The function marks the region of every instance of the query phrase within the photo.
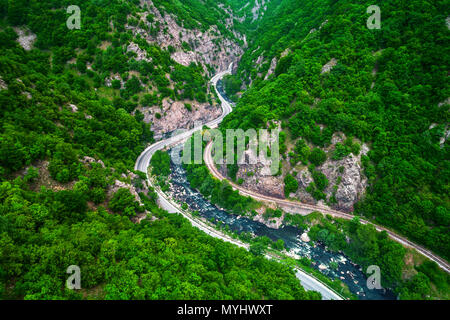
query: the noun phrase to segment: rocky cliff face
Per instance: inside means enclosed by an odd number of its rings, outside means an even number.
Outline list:
[[[187,29],[180,26],[172,15],[165,13],[163,17],[161,13],[150,0],[142,0],[140,5],[147,5],[149,10],[139,15],[139,19],[149,27],[159,24],[159,30],[155,36],[151,34],[142,28],[126,25],[126,29],[131,30],[134,35],[139,34],[150,43],[154,43],[166,50],[169,46],[175,49],[170,56],[177,62],[186,66],[193,62],[202,64],[207,72],[207,65],[213,66],[216,71],[221,70],[225,70],[231,62],[235,61],[243,54],[243,50],[236,41],[225,37],[219,31],[216,26],[212,26],[208,31],[204,32],[197,29]],[[230,18],[225,22],[231,31],[233,27],[233,17],[230,12]],[[146,18],[148,14],[153,15],[154,19],[153,23],[148,22]],[[244,41],[246,39],[237,32],[232,32],[237,38]],[[183,43],[188,43],[192,50],[187,50],[183,47]]]
[[[320,166],[315,168],[326,176],[329,182],[328,186],[324,191],[328,200],[334,194],[337,203],[331,205],[331,208],[346,212],[352,212],[354,204],[361,199],[364,194],[368,184],[366,176],[364,175],[361,163],[361,156],[367,154],[369,150],[366,144],[362,144],[360,153],[357,156],[350,154],[341,160],[332,160],[332,154],[337,143],[341,143],[345,140],[345,136],[341,133],[333,135],[332,144],[325,151],[327,154],[327,160]],[[297,173],[296,178],[299,184],[299,188],[296,193],[290,195],[293,197],[303,202],[311,204],[315,204],[319,203],[305,190],[313,180],[312,175],[306,166]],[[319,204],[324,204],[322,200]]]
[[[164,134],[169,133],[179,128],[188,129],[193,128],[195,122],[205,123],[221,116],[222,110],[219,105],[212,106],[207,103],[202,104],[195,101],[174,101],[168,98],[165,98],[162,103],[162,109],[156,107],[150,108],[139,107],[138,109],[144,114],[144,122],[153,124],[151,128],[155,135],[156,140]],[[184,104],[189,104],[191,109],[190,111]]]
[[[248,164],[240,165],[236,176],[237,180],[242,179],[243,181],[242,186],[247,189],[265,195],[282,199],[284,198],[283,184],[283,178],[279,176],[266,175],[264,171],[267,167],[260,163],[254,165]]]
[[[121,177],[122,181],[116,179],[113,184],[108,187],[107,196],[107,201],[110,201],[116,192],[120,189],[128,189],[140,206],[144,205],[140,198],[139,193],[142,192],[146,195],[148,195],[149,189],[149,184],[147,180],[140,179],[138,175],[134,174],[133,172],[127,171],[127,174],[122,174]],[[148,218],[152,213],[144,209],[144,212],[138,213],[130,219],[135,223],[140,223],[144,219]],[[93,158],[87,159],[90,157],[85,157],[88,163],[95,162]],[[137,185],[137,182],[141,182],[140,186]],[[151,220],[155,220],[155,217],[151,217]],[[101,160],[99,160],[102,164]]]
[[[150,0],[141,0],[141,7],[146,9],[133,17],[140,21],[136,26],[127,24],[124,27],[132,32],[134,36],[138,35],[147,41],[171,52],[171,58],[178,63],[187,66],[194,62],[203,66],[205,76],[209,77],[217,71],[227,69],[230,63],[237,61],[244,51],[235,40],[239,39],[246,43],[245,37],[236,32],[232,31],[237,39],[231,39],[223,36],[215,25],[205,32],[197,29],[187,29],[179,25],[173,15],[159,11]],[[148,108],[141,107],[137,109],[144,114],[144,121],[153,124],[151,128],[157,139],[177,129],[187,129],[193,127],[194,122],[199,121],[203,123],[219,117],[222,112],[220,106],[213,106],[207,103],[199,103],[195,101],[173,101],[167,98],[162,101],[161,109],[155,106]],[[126,50],[136,53],[136,60],[150,61],[151,57],[136,44],[131,42]],[[225,22],[230,30],[234,29],[233,23],[234,19],[231,11],[224,10],[230,15]],[[110,86],[113,79],[120,80],[122,88],[124,84],[118,73],[106,79],[106,85]],[[190,104],[191,110],[187,109],[184,104]],[[147,18],[150,14],[152,18],[150,23]],[[168,78],[170,82],[172,87],[172,81]]]
[[[255,154],[255,152],[249,149],[244,152],[245,159],[244,164],[239,164],[236,179],[245,188],[260,194],[282,199],[284,198],[283,181],[283,177],[281,176],[272,175],[270,169],[273,161],[269,158],[265,158],[259,155]],[[227,175],[227,169],[222,165],[221,171],[223,175]],[[279,131],[281,128],[281,123],[275,122]]]
[[[331,71],[337,64],[338,61],[334,58],[332,58],[329,62],[322,67],[321,74],[327,73]]]
[[[239,165],[238,171],[236,175],[236,180],[240,182],[243,187],[257,193],[282,199],[285,199],[284,190],[284,178],[287,173],[293,174],[298,182],[299,187],[296,192],[289,194],[290,198],[297,199],[305,203],[312,204],[327,205],[332,196],[336,199],[336,203],[328,205],[334,209],[346,212],[352,212],[354,204],[361,199],[366,190],[368,183],[361,164],[361,156],[366,155],[369,150],[366,144],[362,144],[360,153],[356,156],[351,154],[340,160],[332,160],[332,155],[335,149],[336,143],[342,143],[345,139],[345,134],[338,133],[333,136],[331,145],[324,150],[327,154],[327,160],[320,166],[315,169],[324,174],[329,182],[328,187],[323,191],[327,197],[327,201],[316,201],[306,189],[314,180],[310,171],[306,166],[298,165],[293,167],[289,164],[288,160],[283,162],[283,174],[278,176],[267,175],[267,166],[270,162],[265,163],[249,164],[248,158],[252,156],[250,149],[246,151],[246,164]],[[220,168],[222,174],[227,174],[227,169],[224,167]]]
[[[251,11],[253,16],[253,21],[255,21],[262,17],[267,9],[267,4],[271,1],[269,0],[255,0],[254,6]]]
[[[274,57],[271,62],[271,64],[268,71],[267,72],[265,77],[264,80],[266,80],[275,72],[279,59],[276,57]],[[292,51],[288,48],[282,52],[280,58],[280,59],[284,57],[290,53]]]

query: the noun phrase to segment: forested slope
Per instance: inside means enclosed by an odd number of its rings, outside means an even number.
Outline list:
[[[365,24],[370,15],[365,10],[372,4],[365,0],[357,4],[350,1],[294,1],[286,0],[261,22],[261,28],[254,33],[248,49],[241,60],[237,74],[230,82],[229,88],[233,94],[251,83],[250,88],[239,101],[237,107],[223,122],[222,128],[259,128],[267,126],[268,121],[280,121],[293,146],[300,140],[313,147],[324,148],[330,145],[333,134],[339,132],[367,144],[370,150],[361,160],[369,185],[362,200],[355,204],[355,212],[396,230],[448,259],[450,250],[449,175],[449,148],[445,138],[448,133],[449,110],[448,105],[449,90],[448,69],[450,32],[446,24],[446,1],[384,1],[381,5],[381,30],[369,30]],[[282,149],[286,160],[281,174],[287,175],[297,163],[303,162],[313,174],[322,162],[315,163],[304,143],[294,147],[285,145]],[[352,151],[351,146],[342,145],[332,155],[338,158],[360,150]],[[277,68],[264,81],[274,56]],[[322,196],[315,183],[314,195]]]
[[[5,299],[268,299],[318,299],[318,294],[305,292],[289,268],[257,256],[201,233],[179,216],[169,215],[157,207],[154,194],[143,178],[130,172],[138,155],[152,139],[151,124],[143,123],[143,113],[130,114],[137,106],[157,107],[167,96],[174,100],[193,99],[197,101],[211,100],[207,86],[207,75],[201,65],[183,66],[172,60],[169,52],[125,30],[125,23],[135,24],[139,1],[85,1],[81,4],[82,30],[68,30],[66,25],[68,1],[4,1],[0,3],[0,298]],[[81,270],[81,291],[66,289],[67,267],[77,264]],[[199,25],[214,23],[219,16],[201,12],[202,21],[197,14],[185,21],[197,21]],[[138,44],[147,59],[140,59],[137,53],[126,50],[132,42]],[[120,79],[110,79],[111,74],[120,74]],[[183,8],[183,18],[190,13]]]
[[[324,200],[321,188],[326,184],[316,167],[324,162],[322,149],[330,145],[334,133],[341,132],[368,145],[370,150],[361,160],[368,183],[364,198],[355,205],[355,212],[396,230],[449,259],[449,149],[445,138],[448,128],[448,50],[449,32],[445,23],[446,1],[383,1],[381,30],[369,30],[366,26],[368,1],[356,4],[346,0],[266,0],[267,10],[254,10],[262,1],[248,3],[244,0],[112,1],[93,0],[80,2],[82,30],[69,30],[66,25],[68,1],[0,0],[0,297],[18,299],[83,298],[132,299],[207,299],[310,299],[319,297],[302,289],[292,271],[277,263],[268,261],[203,234],[179,217],[168,215],[156,207],[154,194],[143,179],[130,172],[138,155],[153,140],[152,123],[144,122],[145,111],[152,110],[154,119],[164,118],[163,105],[169,99],[191,108],[191,103],[215,104],[207,81],[214,68],[210,65],[195,62],[182,65],[173,59],[174,52],[190,56],[196,44],[185,42],[163,48],[158,39],[173,39],[163,18],[173,17],[181,26],[185,37],[186,30],[214,33],[213,52],[226,42],[245,46],[244,33],[249,46],[242,58],[236,76],[225,81],[231,96],[249,87],[221,128],[263,128],[271,121],[281,121],[286,142],[282,148],[285,158],[280,173],[288,184],[287,191],[295,189],[293,166],[301,164],[311,171],[315,181],[310,191],[317,198]],[[378,251],[381,262],[392,267],[402,264],[396,252],[404,253],[379,234],[349,224],[356,242],[349,245],[355,258],[364,257],[368,264]],[[214,193],[214,202],[238,212],[248,209],[253,203],[210,178],[205,169],[191,166],[188,174],[197,178],[196,185]],[[427,298],[431,279],[446,291],[448,280],[431,265],[422,265],[415,277],[404,285],[404,297]],[[334,225],[326,224],[313,230],[312,236],[332,247],[346,249],[344,236]],[[65,289],[68,265],[80,265],[82,274],[82,291],[76,292]],[[340,158],[359,151],[356,143],[342,144],[332,155]],[[394,284],[401,276],[397,270],[390,270],[388,280]],[[158,9],[162,20],[149,12],[150,4]],[[325,72],[321,69],[332,61],[337,62]],[[369,237],[373,240],[367,246],[363,240]]]

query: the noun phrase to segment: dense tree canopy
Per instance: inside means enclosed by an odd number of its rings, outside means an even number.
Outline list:
[[[0,298],[15,299],[314,299],[318,295],[304,291],[290,268],[262,257],[266,238],[252,244],[250,253],[198,231],[180,216],[170,215],[158,208],[151,187],[148,194],[140,193],[141,205],[127,187],[111,192],[112,185],[118,181],[141,188],[144,182],[128,177],[137,157],[154,138],[139,108],[162,107],[163,99],[211,102],[206,76],[211,67],[198,64],[180,65],[171,58],[173,48],[162,49],[126,27],[138,25],[152,36],[165,29],[148,14],[145,24],[137,18],[144,9],[139,1],[93,0],[80,2],[82,30],[70,30],[66,26],[68,0],[0,0]],[[353,136],[371,148],[361,161],[370,184],[364,199],[355,206],[355,212],[395,230],[449,259],[450,234],[448,141],[441,142],[447,130],[449,89],[448,66],[449,31],[445,24],[446,1],[383,1],[382,30],[366,29],[368,1],[304,0],[271,0],[264,16],[253,17],[254,4],[243,0],[153,0],[162,15],[171,14],[184,28],[221,33],[222,38],[244,43],[233,31],[246,32],[248,45],[235,76],[227,77],[224,83],[231,96],[248,88],[220,129],[262,128],[278,119],[283,126],[281,153],[287,153],[286,137],[296,142],[289,156],[292,164],[308,164],[314,181],[308,190],[316,199],[324,199],[328,180],[314,168],[327,160],[322,148],[329,146],[334,132],[344,132],[349,139],[337,145],[332,157],[333,161],[361,151]],[[355,221],[338,224],[325,222],[311,228],[311,237],[335,250],[342,250],[364,267],[375,262],[385,270],[384,285],[398,287],[401,298],[428,299],[435,288],[448,292],[449,278],[435,264],[426,262],[415,268],[413,276],[403,282],[400,273],[403,266],[404,248],[388,239],[387,235]],[[189,181],[215,204],[241,215],[254,207],[254,200],[239,195],[228,183],[215,180],[204,165],[185,165]],[[66,268],[75,264],[82,268],[82,291],[65,290]],[[169,155],[158,151],[152,159],[152,173],[162,180],[170,173]],[[18,28],[27,28],[37,36],[32,50],[24,50],[18,42]],[[132,42],[148,54],[144,61],[127,48]],[[285,176],[286,193],[297,191],[293,176]],[[130,220],[146,210],[152,218],[135,224]],[[330,72],[321,72],[322,67],[334,58],[337,62]],[[229,28],[227,9],[233,10],[235,30]],[[182,47],[186,52],[195,49],[195,44],[185,42]],[[265,78],[274,58],[277,63],[272,74]],[[267,211],[269,217],[281,216],[281,211]],[[230,166],[230,172],[237,173],[238,166]],[[283,249],[280,241],[271,247]],[[156,119],[165,115],[155,112]]]
[[[344,132],[347,137],[355,137],[369,146],[370,150],[366,156],[362,156],[362,163],[370,185],[363,198],[355,207],[355,212],[394,229],[449,259],[450,231],[448,140],[443,139],[448,121],[448,104],[444,103],[449,95],[448,63],[449,59],[448,43],[450,35],[445,20],[445,6],[443,1],[424,2],[420,1],[385,1],[380,5],[382,13],[382,30],[371,30],[366,27],[368,1],[359,2],[322,0],[318,1],[287,0],[282,2],[263,19],[251,37],[249,48],[243,56],[233,83],[239,80],[245,88],[252,79],[252,84],[239,101],[236,108],[222,123],[222,130],[233,128],[262,128],[271,120],[280,120],[292,139],[299,139],[289,155],[293,164],[300,162],[321,165],[325,159],[318,148],[330,146],[333,133]],[[351,139],[337,145],[332,157],[334,161],[352,153],[359,154],[361,146]],[[316,178],[310,190],[318,200],[323,197]],[[264,80],[273,57],[278,63],[274,74]],[[322,72],[321,68],[333,59],[338,62],[329,72]],[[311,150],[300,140],[317,147]],[[261,56],[264,63],[255,64]]]
[[[0,299],[318,299],[317,293],[306,293],[289,267],[268,260],[206,235],[193,227],[183,217],[168,214],[156,205],[156,195],[151,190],[139,194],[141,205],[129,188],[134,187],[141,191],[145,183],[139,178],[130,178],[137,157],[153,139],[149,124],[143,122],[144,114],[136,110],[137,106],[158,107],[166,96],[176,100],[188,99],[203,102],[209,100],[203,67],[194,63],[188,66],[179,65],[170,58],[170,53],[125,29],[125,24],[136,25],[140,1],[98,0],[80,2],[82,30],[69,30],[66,26],[68,1],[0,0]],[[182,1],[154,1],[155,5],[177,15],[189,27],[201,26],[202,31],[214,23],[230,37],[235,35],[225,29],[224,10],[218,7],[216,1],[209,1],[210,8],[202,7],[200,1],[192,1],[193,11]],[[67,267],[77,264],[81,270],[81,291],[66,290]],[[32,50],[24,50],[17,41],[16,25],[28,29],[37,36]],[[156,153],[153,163],[155,174],[168,175],[168,154]],[[149,59],[137,61],[136,53],[126,50],[132,41],[146,52]],[[134,224],[136,214],[143,213],[145,208],[149,218]],[[147,31],[153,35],[159,26],[153,24]],[[232,6],[239,6],[244,1],[230,0]],[[219,192],[230,193],[229,187],[222,187]],[[222,193],[215,196],[222,201]],[[130,187],[113,188],[118,185]]]

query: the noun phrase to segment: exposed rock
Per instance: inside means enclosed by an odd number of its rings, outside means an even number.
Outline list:
[[[73,113],[78,112],[78,107],[73,104],[69,104],[68,106],[71,110]]]
[[[317,267],[321,270],[324,270],[328,268],[326,265],[322,264],[321,264]]]
[[[442,134],[440,138],[439,144],[441,149],[444,148],[446,142],[450,137],[450,129],[448,124],[447,124],[442,132]],[[430,130],[439,125],[435,123],[434,123],[430,125],[429,130]]]
[[[276,176],[272,175],[271,170],[272,160],[269,158],[265,158],[259,155],[255,154],[254,150],[249,149],[244,151],[244,164],[240,164],[236,176],[237,180],[242,179],[243,181],[242,186],[247,189],[265,195],[283,199],[284,197],[284,190],[279,186],[283,185],[283,178],[280,176]],[[226,166],[222,166],[218,169],[225,175],[227,175],[227,171]],[[278,127],[278,131],[280,128],[280,122],[275,123]],[[272,136],[270,140],[274,140]],[[269,141],[271,144],[273,141]]]
[[[291,194],[290,197],[293,198],[299,199],[301,202],[309,204],[314,204],[316,203],[315,199],[311,196],[311,194],[306,191],[306,189],[313,180],[312,176],[308,169],[309,168],[304,168],[298,172],[296,178],[299,183],[299,187],[297,191],[296,191],[294,195]]]
[[[357,202],[364,193],[367,186],[367,179],[363,173],[363,170],[360,164],[360,155],[357,157],[351,154],[349,156],[339,161],[327,160],[322,166],[320,171],[325,174],[330,182],[330,184],[325,191],[327,195],[333,192],[332,188],[336,183],[340,175],[341,179],[341,183],[338,186],[335,196],[337,203],[336,208],[345,211],[353,211],[353,204]],[[342,175],[339,171],[340,166],[344,168]]]
[[[102,41],[98,47],[102,50],[106,50],[109,46],[111,46],[112,43],[109,41]]]
[[[286,49],[281,53],[280,58],[284,58],[286,56],[290,53],[291,53],[291,50],[292,49],[288,48]]]
[[[237,60],[242,55],[243,51],[239,44],[221,35],[216,26],[212,26],[209,30],[203,31],[196,29],[187,29],[181,26],[173,15],[166,12],[160,12],[150,0],[141,0],[140,5],[148,10],[133,16],[139,20],[139,26],[125,25],[126,29],[132,32],[134,36],[139,35],[149,43],[156,44],[163,49],[170,49],[172,59],[185,66],[195,63],[202,65],[207,76],[209,71],[206,65],[211,66],[217,70],[226,70],[230,63]],[[167,98],[162,101],[160,108],[155,106],[151,108],[141,106],[137,109],[143,113],[145,122],[151,123],[155,139],[178,129],[185,129],[193,127],[195,121],[204,123],[220,116],[221,108],[205,103],[200,103],[193,101],[175,101]],[[127,51],[135,52],[137,56],[136,60],[152,59],[147,53],[136,44],[132,42],[127,46]],[[225,8],[224,10],[229,13],[229,17],[225,19],[226,24],[238,39],[246,39],[234,30],[232,12]],[[121,88],[125,87],[120,75],[116,74],[105,79],[106,86],[110,86],[115,78],[121,82]],[[193,107],[190,112],[183,103],[188,103]],[[173,89],[174,85],[167,73],[170,84],[169,88]],[[147,15],[152,15],[153,23],[147,20]],[[188,43],[192,50],[188,50],[184,44]],[[157,32],[148,32],[147,28]]]
[[[441,107],[445,105],[450,105],[450,97],[445,100],[445,101],[438,103],[438,107]]]
[[[297,254],[292,250],[289,251],[283,250],[282,253],[287,256],[293,259],[298,260],[302,258],[303,257],[298,254]]]
[[[441,137],[440,142],[440,147],[443,148],[446,142],[450,137],[450,129],[447,127],[446,127],[444,135]]]
[[[361,145],[360,156],[364,155],[366,156],[370,150],[368,146],[364,143]]]
[[[171,55],[172,59],[176,61],[176,62],[185,66],[189,66],[190,63],[194,61],[196,61],[196,53],[192,51],[187,52],[183,51],[178,51],[176,52],[175,52]]]
[[[8,87],[5,81],[0,77],[0,91],[3,90],[7,90],[8,88]]]
[[[25,28],[21,27],[13,27],[14,31],[17,33],[18,37],[17,42],[18,40],[19,44],[23,47],[23,49],[28,51],[31,50],[36,39],[36,35],[29,30]]]
[[[264,59],[264,56],[260,55],[262,56],[259,56],[255,62],[255,63],[257,66],[261,65]]]
[[[304,242],[310,242],[310,239],[307,233],[305,231],[301,236],[301,240]]]
[[[325,26],[328,22],[328,20],[326,20],[320,25],[319,30],[321,30],[323,26]],[[309,33],[311,34],[316,32],[318,30],[314,28],[312,29],[311,29]]]
[[[195,122],[205,123],[220,116],[222,112],[221,108],[217,106],[212,106],[207,103],[200,104],[200,103],[193,101],[177,101],[175,102],[168,98],[165,98],[162,103],[162,110],[159,108],[145,108],[141,107],[137,108],[144,114],[144,121],[148,123],[152,123],[152,131],[157,135],[159,135],[171,132],[177,129],[188,129],[193,128]],[[191,104],[191,112],[185,107],[185,103]],[[159,120],[156,115],[158,113],[162,116]]]
[[[342,143],[344,140],[344,135],[342,134],[335,134],[337,133],[333,134],[332,138],[331,139],[331,143],[332,145],[336,145],[338,143]]]
[[[113,74],[109,77],[105,78],[105,84],[107,87],[111,87],[112,85],[112,81],[115,80],[119,80],[121,84],[121,89],[125,88],[124,87],[124,82],[121,77],[118,73],[114,74]]]
[[[274,176],[267,173],[268,169],[270,172],[270,167],[271,161],[267,159],[263,160],[260,159],[258,163],[254,164],[249,164],[257,161],[251,161],[250,158],[256,158],[256,155],[250,150],[245,150],[245,164],[240,164],[236,176],[237,180],[242,179],[243,181],[242,186],[247,189],[261,194],[278,198],[284,198],[283,189],[279,187],[283,184],[282,176]],[[221,166],[222,174],[227,174],[226,166]]]
[[[136,201],[141,205],[143,205],[136,189],[133,185],[129,184],[126,183],[119,180],[115,180],[114,185],[110,186],[109,185],[108,195],[108,199],[111,199],[114,194],[115,193],[120,189],[124,188],[129,190],[132,195],[134,196]]]
[[[277,64],[277,59],[278,58],[274,57],[271,62],[271,64],[267,73],[264,79],[265,80],[267,80],[269,76],[273,74],[276,68]]]
[[[21,94],[24,94],[27,98],[28,99],[32,99],[32,97],[31,93],[27,92],[29,91],[25,91]]]
[[[329,72],[336,66],[338,61],[334,58],[332,58],[329,62],[322,67],[321,74]]]
[[[258,176],[256,175],[244,182],[243,186],[246,188],[252,189],[257,192],[265,195],[272,196],[278,198],[284,198],[283,189],[279,187],[283,184],[281,177],[277,176]],[[240,177],[240,174],[237,174],[238,178]]]
[[[281,217],[272,217],[267,220],[264,218],[263,214],[259,214],[253,217],[254,222],[255,221],[260,222],[264,224],[270,228],[274,229],[278,229],[283,225],[284,215]]]
[[[153,60],[148,58],[147,59],[147,54],[145,50],[143,50],[136,44],[132,42],[131,42],[127,48],[127,52],[132,52],[136,53],[137,56],[135,58],[136,61],[141,61],[141,60],[145,61],[150,62]]]
[[[88,164],[90,165],[92,163],[99,163],[104,169],[105,167],[105,165],[102,160],[96,160],[93,158],[88,156],[84,156],[83,159],[79,160],[84,164]]]
[[[141,21],[149,26],[153,25],[146,20],[146,16],[150,13],[154,16],[155,23],[160,22],[160,29],[156,36],[153,36],[148,32],[142,28],[126,25],[125,28],[132,31],[134,35],[139,34],[150,43],[156,43],[162,48],[166,49],[170,46],[176,49],[170,56],[177,62],[186,66],[193,62],[202,64],[207,72],[206,65],[216,66],[216,70],[224,70],[244,52],[236,42],[224,37],[220,33],[216,26],[212,26],[208,31],[204,32],[197,29],[186,29],[177,24],[176,20],[171,14],[165,13],[163,17],[159,11],[150,0],[141,0],[141,4],[147,4],[149,8],[149,12],[145,12],[139,17]],[[186,52],[182,47],[183,42],[190,44],[193,50]],[[229,28],[231,31],[233,20],[231,16],[228,20]],[[243,40],[243,36],[235,32],[234,33],[236,37]]]
[[[264,15],[265,10],[267,10],[267,6],[265,5],[271,0],[255,0],[255,4],[251,11],[253,16],[253,18],[252,22],[256,20]]]
[[[48,169],[49,165],[49,161],[45,160],[38,160],[33,162],[33,164],[25,167],[13,174],[15,177],[18,176],[24,177],[29,171],[32,168],[38,171],[38,175],[36,179],[32,182],[30,186],[31,190],[38,192],[42,188],[40,187],[45,187],[50,189],[54,191],[68,190],[72,189],[76,182],[77,181],[73,181],[62,183],[57,181],[52,178]]]
[[[149,190],[148,182],[145,180],[141,181],[142,183],[142,187],[137,187],[133,185],[136,181],[140,180],[139,176],[132,172],[128,171],[126,175],[123,173],[122,178],[126,179],[130,179],[132,183],[130,184],[119,180],[115,180],[114,185],[108,186],[107,199],[111,199],[116,191],[122,188],[128,189],[140,206],[144,206],[140,198],[139,193],[142,192],[147,195]],[[136,213],[136,215],[130,219],[135,223],[140,223],[144,219],[148,218],[150,212],[145,209],[143,213]],[[151,221],[156,220],[156,218],[152,216]],[[89,160],[93,158],[87,157]]]
[[[328,186],[324,191],[328,200],[334,194],[337,203],[332,205],[332,208],[352,213],[354,204],[361,199],[367,187],[368,183],[366,176],[364,175],[361,163],[361,156],[366,155],[369,151],[367,144],[362,144],[360,152],[358,156],[351,154],[344,158],[336,161],[331,159],[336,143],[342,143],[345,139],[345,135],[341,133],[335,133],[331,140],[331,146],[326,151],[328,155],[327,159],[322,166],[315,168],[326,176],[329,182]],[[317,202],[306,189],[313,181],[313,177],[308,168],[304,167],[300,169],[296,168],[297,172],[296,178],[299,184],[299,188],[294,194],[289,195],[293,198],[299,199],[301,202],[326,206],[328,205],[322,200]],[[337,190],[334,189],[337,184]]]
[[[321,29],[328,23],[328,19],[324,21],[319,28],[319,31]]]
[[[264,80],[266,80],[275,72],[278,61],[279,61],[277,57],[274,57],[271,61],[270,67],[269,68],[265,76]],[[292,49],[288,48],[281,53],[280,58],[280,59],[284,57],[290,53]],[[256,68],[259,68],[264,58],[263,56],[259,56],[256,62]]]
[[[133,223],[137,224],[141,223],[141,221],[146,219],[149,218],[149,213],[150,212],[146,211],[143,213],[137,213],[136,216],[132,217],[131,219]],[[159,219],[154,216],[151,216],[150,219],[150,221],[154,221]]]

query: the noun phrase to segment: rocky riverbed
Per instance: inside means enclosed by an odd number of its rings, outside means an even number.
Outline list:
[[[347,284],[351,291],[361,299],[377,300],[381,299],[384,300],[395,299],[394,294],[387,290],[369,290],[366,285],[367,278],[361,267],[352,262],[343,253],[334,253],[330,251],[324,246],[319,243],[312,243],[304,234],[305,230],[301,230],[291,226],[282,226],[278,229],[270,228],[264,224],[247,218],[228,213],[224,210],[213,205],[198,192],[190,187],[186,177],[185,171],[180,164],[171,163],[170,188],[169,195],[182,203],[186,203],[191,211],[198,211],[200,216],[212,222],[217,225],[226,225],[233,231],[237,233],[249,232],[255,236],[266,236],[274,241],[282,239],[289,250],[290,255],[295,258],[307,257],[313,261],[313,267],[331,279],[338,279]],[[178,153],[181,148],[179,145],[174,151]]]

